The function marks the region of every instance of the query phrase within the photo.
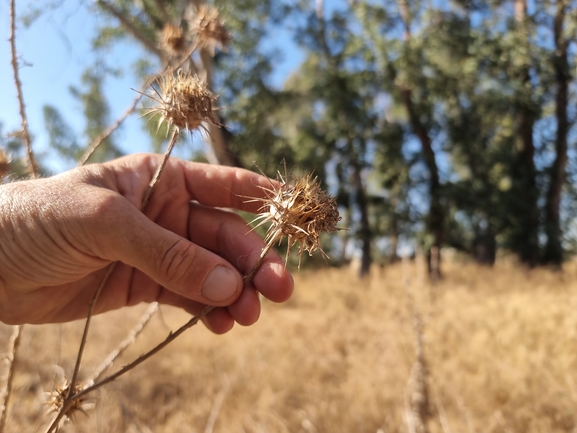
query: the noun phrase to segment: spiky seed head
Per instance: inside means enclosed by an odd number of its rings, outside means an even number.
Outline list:
[[[272,243],[279,241],[286,237],[288,239],[287,258],[291,249],[295,244],[299,244],[299,268],[302,256],[305,251],[310,255],[318,249],[325,258],[329,258],[322,249],[320,242],[320,235],[324,232],[334,232],[338,230],[337,225],[341,218],[338,211],[335,198],[321,189],[319,180],[311,174],[302,177],[284,178],[278,173],[278,179],[279,183],[266,190],[270,196],[265,199],[257,220],[261,220],[258,226],[270,222],[265,241]]]
[[[56,413],[60,411],[69,392],[70,386],[70,382],[68,379],[64,379],[61,383],[54,388],[51,392],[47,392],[48,401],[46,403],[49,407],[46,413]],[[94,407],[94,403],[85,396],[74,401],[63,418],[62,417],[63,422],[70,421],[74,421],[77,414],[81,413],[88,416],[86,411]],[[84,384],[76,384],[74,387],[74,393],[77,393],[84,388]]]
[[[217,98],[207,87],[205,83],[196,75],[192,75],[179,70],[176,74],[168,73],[162,76],[158,81],[160,92],[156,92],[156,95],[147,95],[152,99],[156,101],[157,105],[147,110],[145,114],[151,114],[152,118],[159,116],[159,126],[164,123],[179,130],[187,130],[191,131],[200,128],[204,121],[220,127],[220,123],[214,109],[213,104]]]
[[[4,178],[5,176],[9,174],[10,170],[10,160],[3,149],[1,147],[0,150],[0,180]]]
[[[209,49],[213,56],[217,47],[222,50],[226,50],[231,39],[230,34],[225,30],[224,22],[220,17],[218,10],[214,7],[203,4],[199,8],[191,26],[191,32],[196,38],[197,47]]]
[[[170,24],[166,24],[160,34],[160,40],[161,48],[167,51],[168,53],[177,55],[183,53],[186,49],[187,44],[186,38],[181,27]]]

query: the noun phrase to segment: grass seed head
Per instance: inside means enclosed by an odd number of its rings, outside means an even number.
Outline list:
[[[167,51],[168,53],[176,55],[181,54],[186,50],[187,44],[186,38],[181,27],[170,24],[166,24],[161,32],[160,37],[161,48]]]
[[[220,127],[213,104],[217,98],[207,87],[205,83],[197,76],[179,70],[176,74],[168,73],[158,80],[160,91],[155,95],[147,95],[157,102],[156,106],[148,109],[145,114],[151,114],[153,118],[160,115],[159,126],[164,123],[179,130],[192,130],[200,128],[204,121]]]
[[[272,223],[267,232],[266,241],[272,243],[279,241],[286,237],[288,239],[287,258],[290,250],[295,244],[299,244],[299,268],[302,256],[305,251],[310,255],[318,249],[326,260],[328,257],[322,249],[320,242],[320,235],[324,232],[334,232],[338,230],[337,225],[341,218],[338,211],[335,198],[321,189],[318,177],[312,178],[312,174],[305,176],[285,180],[279,173],[278,178],[280,186],[267,189],[269,196],[265,201],[258,219],[263,220],[258,224]]]
[[[217,47],[222,50],[226,50],[231,39],[230,35],[225,28],[224,23],[221,19],[217,9],[203,4],[199,9],[193,22],[192,21],[191,31],[196,37],[196,42],[199,47],[209,49],[213,56]]]

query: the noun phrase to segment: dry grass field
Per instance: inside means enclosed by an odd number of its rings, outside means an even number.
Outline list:
[[[452,433],[577,432],[577,266],[569,264],[563,274],[544,270],[529,271],[502,262],[493,270],[456,262],[445,264],[445,279],[432,287],[423,276],[423,264],[417,261],[374,270],[370,279],[360,283],[350,271],[330,269],[297,274],[295,296],[283,306],[265,302],[261,320],[251,328],[237,327],[225,336],[214,336],[201,326],[193,328],[158,355],[98,392],[88,417],[81,414],[64,431],[87,432],[177,433],[196,432],[269,433],[407,432],[407,403],[411,394],[411,370],[416,357],[412,311],[418,311],[424,321],[424,347],[428,370],[430,431]],[[8,423],[8,432],[39,432],[50,418],[45,415],[44,392],[50,390],[59,364],[69,376],[83,324],[26,327]],[[137,321],[145,306],[97,317],[94,321],[85,357],[84,372],[89,374]],[[128,362],[188,319],[184,313],[164,307],[116,366]],[[8,340],[10,329],[2,325],[2,341]]]

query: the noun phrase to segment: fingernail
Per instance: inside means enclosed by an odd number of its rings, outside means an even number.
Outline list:
[[[240,279],[234,271],[222,265],[218,265],[209,272],[202,285],[201,294],[208,300],[216,302],[222,302],[232,297],[239,288]]]

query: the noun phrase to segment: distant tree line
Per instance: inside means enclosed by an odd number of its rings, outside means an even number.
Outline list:
[[[344,228],[326,249],[337,262],[346,261],[351,248],[361,253],[361,275],[376,261],[383,263],[398,260],[401,245],[413,245],[428,256],[449,246],[484,264],[494,264],[498,251],[512,253],[526,266],[560,265],[577,250],[577,151],[574,124],[576,119],[575,46],[577,35],[577,1],[480,0],[423,2],[419,0],[279,1],[265,0],[217,0],[208,3],[218,9],[230,38],[201,46],[185,65],[206,79],[223,108],[218,113],[225,128],[210,128],[207,141],[212,144],[212,161],[224,164],[254,167],[254,162],[272,176],[285,160],[288,167],[315,172],[338,198]],[[133,70],[143,76],[160,65],[170,65],[178,55],[162,36],[168,24],[179,28],[192,39],[183,46],[196,43],[190,29],[206,2],[199,0],[96,0],[94,6],[105,19],[94,40],[96,51],[130,39],[149,53]],[[87,71],[82,79],[83,89],[72,89],[85,108],[87,142],[101,132],[111,120],[101,91],[107,75],[115,68]],[[77,158],[83,148],[55,107],[45,107],[46,127],[53,147],[66,157]],[[270,83],[283,48],[271,42],[279,28],[304,52],[305,58],[280,89]],[[105,159],[119,154],[112,135],[93,160]],[[158,150],[164,136],[151,124],[150,131]]]

